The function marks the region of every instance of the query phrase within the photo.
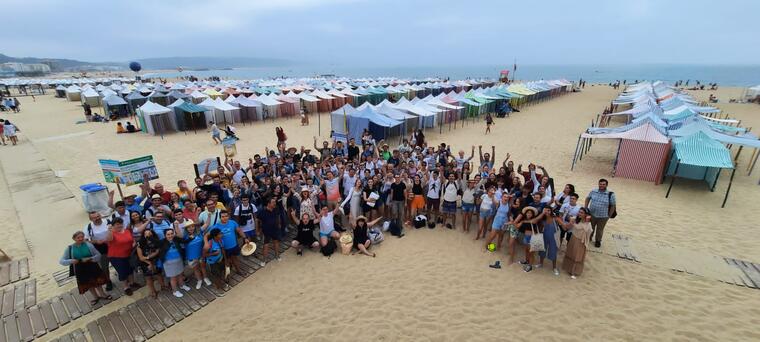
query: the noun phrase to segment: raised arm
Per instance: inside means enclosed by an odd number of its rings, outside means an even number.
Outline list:
[[[492,165],[495,164],[495,160],[496,156],[495,151],[495,145],[492,145],[491,159],[490,161]]]
[[[469,158],[466,161],[468,162],[472,160],[474,156],[475,148],[475,146],[473,145],[471,150],[471,154]]]
[[[502,164],[503,167],[508,168],[507,164],[510,158],[510,153],[507,153],[506,157],[503,163]]]
[[[478,148],[479,155],[479,159],[482,163],[483,158],[482,151],[482,145],[479,145]]]

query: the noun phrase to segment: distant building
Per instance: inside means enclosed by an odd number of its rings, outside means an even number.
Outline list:
[[[50,66],[46,64],[38,63],[30,64],[13,62],[9,62],[0,64],[0,75],[5,76],[37,76],[47,74],[51,72]]]

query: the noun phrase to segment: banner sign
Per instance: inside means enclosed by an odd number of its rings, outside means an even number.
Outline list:
[[[123,184],[128,186],[142,183],[145,174],[147,174],[149,180],[159,179],[159,176],[152,155],[122,161],[100,159],[99,163],[104,175],[106,182]]]

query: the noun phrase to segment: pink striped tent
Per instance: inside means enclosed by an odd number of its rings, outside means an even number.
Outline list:
[[[620,139],[618,152],[613,170],[615,176],[653,182],[657,185],[661,183],[670,152],[671,146],[670,140],[650,123],[647,122],[639,126],[623,132],[597,133],[598,134],[586,133],[582,134],[581,138],[592,139]]]

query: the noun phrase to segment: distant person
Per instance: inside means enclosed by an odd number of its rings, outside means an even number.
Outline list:
[[[136,127],[132,124],[130,123],[132,122],[127,122],[126,129],[127,133],[133,133],[137,131]]]
[[[0,141],[2,144],[3,145],[7,145],[4,132],[4,126],[5,120],[1,119],[0,120]]]
[[[126,129],[124,127],[121,122],[117,122],[116,127],[116,133],[119,134],[126,133]]]
[[[489,112],[486,116],[486,125],[487,125],[486,129],[485,134],[487,134],[491,132],[491,125],[495,124],[493,118]]]
[[[21,105],[20,101],[16,98],[14,97],[12,101],[13,103],[12,107],[13,111],[17,113],[20,112],[20,105]]]
[[[236,135],[236,128],[230,125],[226,125],[225,130],[226,137],[230,137],[235,139],[236,140],[240,140]]]
[[[13,124],[8,120],[5,120],[3,124],[3,132],[4,137],[6,137],[11,141],[12,145],[17,145],[17,139],[16,132],[19,131],[18,127]]]
[[[212,121],[209,121],[209,123],[210,127],[208,131],[211,132],[212,139],[214,142],[214,144],[218,144],[222,143],[222,141],[220,137],[220,130],[216,124]]]

